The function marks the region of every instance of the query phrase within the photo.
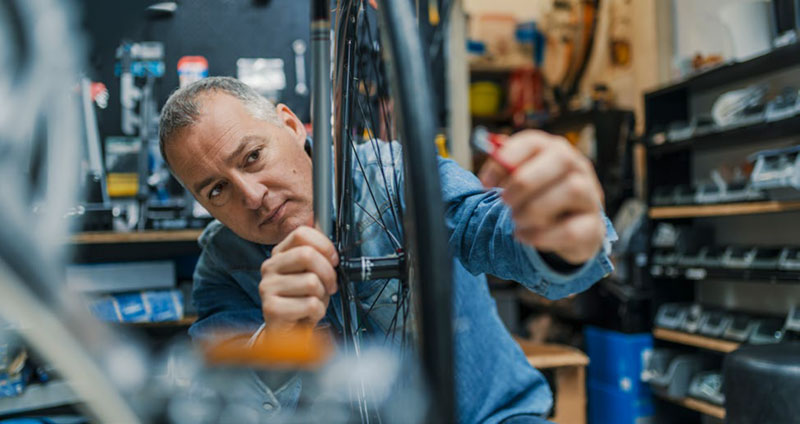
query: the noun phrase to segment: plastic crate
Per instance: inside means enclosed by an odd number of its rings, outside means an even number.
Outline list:
[[[652,395],[640,393],[624,392],[611,386],[600,383],[589,382],[587,389],[588,393],[588,424],[650,424],[655,422]]]
[[[652,353],[653,345],[653,339],[650,333],[628,334],[587,326],[584,331],[586,350],[590,360],[587,372],[587,378],[589,382],[604,384],[626,393],[649,393],[649,386],[641,380],[641,375],[645,358]]]

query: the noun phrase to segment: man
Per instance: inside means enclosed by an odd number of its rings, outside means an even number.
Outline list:
[[[305,127],[288,107],[269,103],[246,85],[232,78],[216,77],[204,79],[173,93],[162,110],[159,134],[163,156],[179,180],[216,219],[199,239],[204,249],[195,271],[194,296],[200,319],[189,330],[194,339],[202,338],[221,328],[257,333],[259,327],[289,328],[299,323],[315,325],[325,318],[335,327],[341,327],[335,312],[337,251],[332,243],[313,226],[312,167]],[[535,422],[552,407],[552,396],[542,375],[530,367],[499,319],[482,273],[489,273],[514,280],[551,299],[584,290],[612,269],[601,246],[615,235],[601,213],[602,193],[590,162],[560,138],[539,132],[524,132],[510,138],[498,154],[516,169],[511,175],[491,160],[480,172],[481,181],[451,161],[440,159],[439,166],[451,249],[454,254],[454,308],[460,326],[456,336],[456,387],[459,419],[464,422]],[[294,408],[301,386],[296,378],[272,388],[261,384],[264,407],[275,411]],[[358,298],[388,303],[397,302],[388,291],[376,294],[378,285],[359,284]],[[355,183],[357,191],[381,164],[374,156],[365,161],[367,169]],[[366,237],[361,249],[368,250],[383,242],[381,237]],[[367,233],[372,224],[366,215],[358,221]],[[377,332],[388,327],[386,319],[376,318]],[[381,149],[400,148],[394,143],[382,143]],[[504,190],[488,190],[483,187],[503,186]]]

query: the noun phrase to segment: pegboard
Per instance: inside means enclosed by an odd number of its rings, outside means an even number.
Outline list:
[[[299,38],[309,43],[310,2],[293,0],[192,0],[178,1],[178,8],[173,16],[155,20],[146,18],[145,8],[158,1],[130,0],[116,1],[100,0],[81,0],[78,4],[81,9],[89,56],[86,72],[92,79],[106,84],[111,94],[108,109],[97,111],[101,137],[121,134],[119,80],[114,74],[115,50],[123,39],[134,41],[159,41],[165,44],[165,76],[156,82],[155,93],[160,110],[170,93],[178,87],[177,62],[184,55],[203,55],[209,60],[209,76],[236,76],[236,60],[243,57],[283,58],[286,77],[286,86],[281,95],[280,102],[287,104],[303,122],[309,122],[309,97],[295,95],[294,88],[296,82],[295,59],[291,46],[292,42]],[[305,56],[306,82],[310,87],[310,48]]]

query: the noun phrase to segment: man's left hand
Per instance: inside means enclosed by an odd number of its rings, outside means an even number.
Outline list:
[[[502,196],[511,209],[516,226],[515,235],[518,240],[543,252],[552,252],[571,264],[581,264],[591,259],[599,251],[606,233],[600,212],[603,201],[603,193],[591,162],[568,143],[566,139],[539,131],[529,130],[512,135],[496,153],[503,164],[489,158],[478,174],[485,187],[499,186],[504,189]]]

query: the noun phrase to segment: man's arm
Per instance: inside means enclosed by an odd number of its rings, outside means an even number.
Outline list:
[[[564,138],[536,130],[526,130],[513,135],[486,161],[478,174],[485,187],[501,187],[503,201],[510,207],[516,227],[514,234],[518,240],[541,251],[552,252],[572,264],[584,263],[597,253],[602,243],[605,231],[600,213],[604,196],[592,163]]]
[[[518,281],[534,291],[550,298],[558,298],[584,290],[612,270],[611,262],[600,248],[594,248],[589,259],[579,264],[571,263],[552,253],[543,255],[539,250],[527,244],[521,243],[515,236],[516,225],[512,215],[512,210],[501,198],[502,190],[494,189],[486,190],[477,177],[459,167],[454,161],[441,159],[439,165],[444,200],[446,204],[446,224],[450,233],[450,245],[453,252],[471,273],[490,273],[499,277]],[[615,239],[616,235],[607,219],[602,214],[598,207],[597,216],[601,223],[605,223],[605,237],[606,243]]]

